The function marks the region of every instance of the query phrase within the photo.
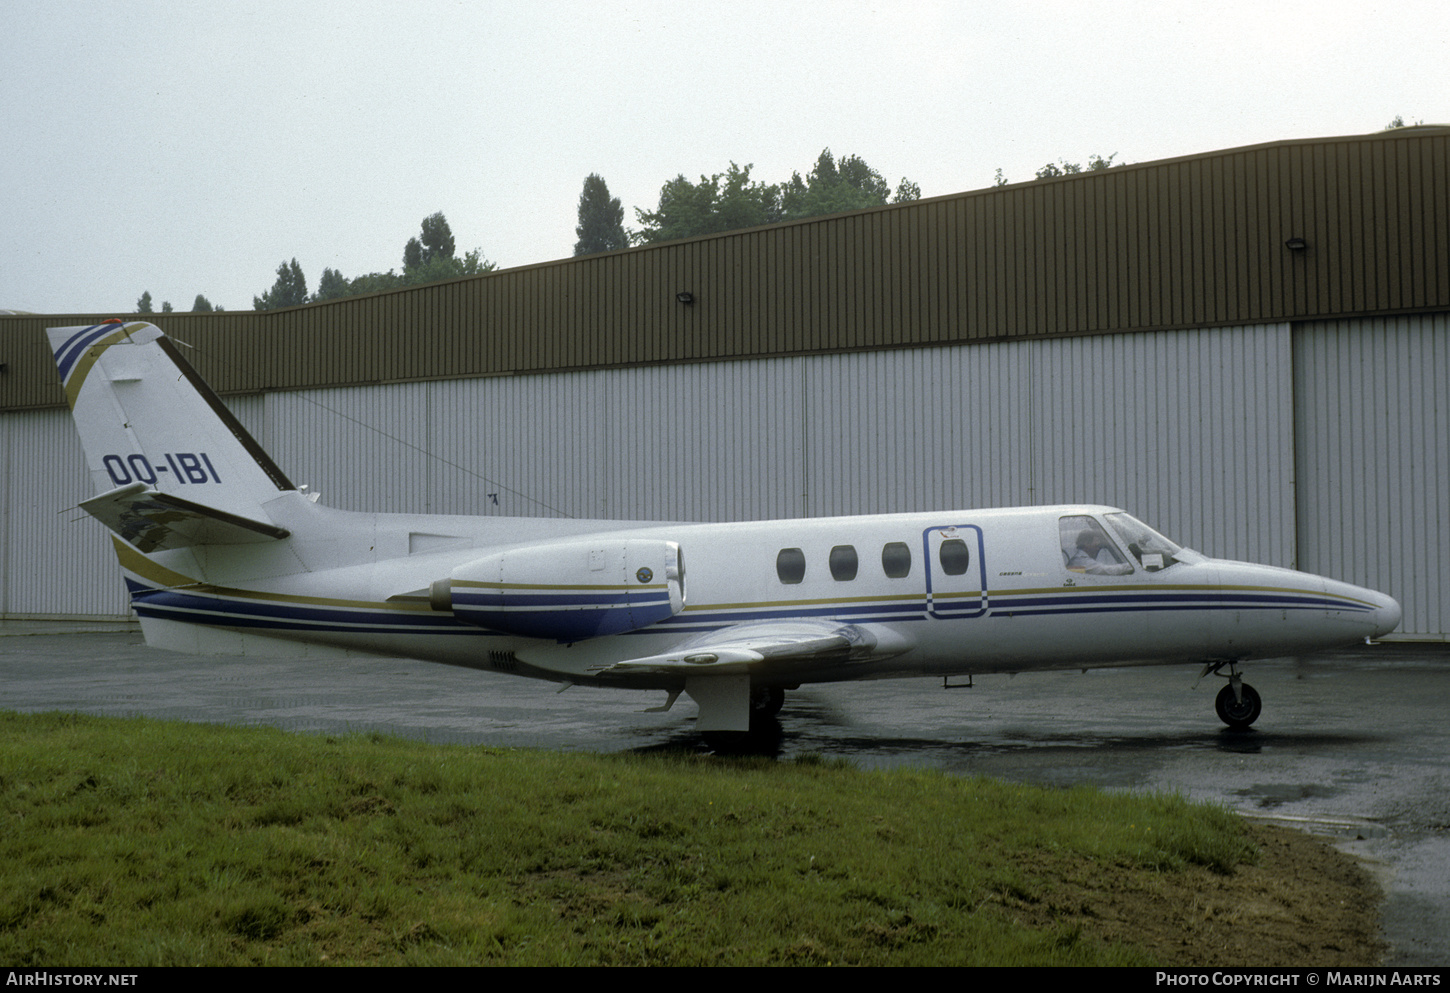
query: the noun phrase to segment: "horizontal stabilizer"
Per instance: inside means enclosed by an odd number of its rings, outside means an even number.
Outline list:
[[[281,539],[290,536],[287,530],[158,491],[146,484],[137,482],[117,488],[80,503],[79,506],[141,552],[205,545],[249,543]]]
[[[907,650],[910,644],[883,645],[872,632],[861,626],[826,620],[791,620],[740,624],[693,638],[677,646],[672,652],[596,667],[603,673],[649,673],[667,675],[718,675],[753,673],[757,675],[780,676],[801,668],[888,658]]]

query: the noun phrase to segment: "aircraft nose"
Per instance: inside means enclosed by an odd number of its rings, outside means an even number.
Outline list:
[[[1340,613],[1342,619],[1353,624],[1355,630],[1366,640],[1381,637],[1395,630],[1402,620],[1402,607],[1393,597],[1369,588],[1352,585],[1331,579],[1321,579],[1326,593],[1332,598],[1348,601],[1356,605],[1355,609]]]
[[[1379,637],[1394,631],[1399,625],[1402,619],[1402,609],[1399,603],[1392,597],[1382,594],[1376,594],[1375,599],[1376,606],[1373,612],[1374,637]]]

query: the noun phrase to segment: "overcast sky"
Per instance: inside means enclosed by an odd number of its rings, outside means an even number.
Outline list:
[[[693,179],[748,162],[766,183],[809,171],[821,149],[861,156],[893,185],[909,176],[927,197],[987,187],[1000,167],[1010,181],[1027,181],[1044,162],[1116,153],[1118,162],[1139,162],[1270,141],[1374,132],[1393,119],[1450,123],[1450,5],[1440,0],[1373,2],[832,2],[731,0],[723,3],[410,0],[406,2],[100,2],[0,0],[0,189],[0,308],[56,313],[131,312],[143,290],[186,311],[198,293],[229,309],[244,309],[274,282],[277,263],[296,257],[313,290],[325,266],[349,276],[401,267],[402,247],[428,213],[445,212],[461,251],[475,248],[504,268],[571,256],[581,183],[598,171],[635,225],[634,207],[656,207],[661,184],[681,173]]]

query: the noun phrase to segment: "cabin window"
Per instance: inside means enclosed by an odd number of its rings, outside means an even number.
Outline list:
[[[961,575],[967,572],[970,562],[970,555],[968,547],[963,539],[951,538],[943,541],[939,550],[939,560],[943,573],[950,575]]]
[[[829,563],[831,574],[836,581],[851,581],[856,577],[858,569],[858,558],[856,550],[853,545],[839,545],[832,548],[829,557]]]
[[[1064,565],[1069,571],[1097,575],[1124,575],[1132,572],[1133,568],[1101,525],[1092,517],[1085,515],[1074,515],[1059,518],[1060,549]]]
[[[882,550],[882,565],[885,575],[889,578],[903,578],[909,575],[911,567],[911,552],[909,546],[903,542],[892,542],[885,545]]]
[[[777,571],[780,581],[784,584],[800,584],[804,578],[806,565],[804,553],[800,548],[784,548],[777,555]]]

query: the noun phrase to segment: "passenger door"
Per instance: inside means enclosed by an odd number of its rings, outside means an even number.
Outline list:
[[[925,574],[928,615],[940,619],[958,619],[982,616],[988,610],[988,595],[982,530],[975,525],[948,525],[928,528],[923,533],[923,551],[926,562]]]

